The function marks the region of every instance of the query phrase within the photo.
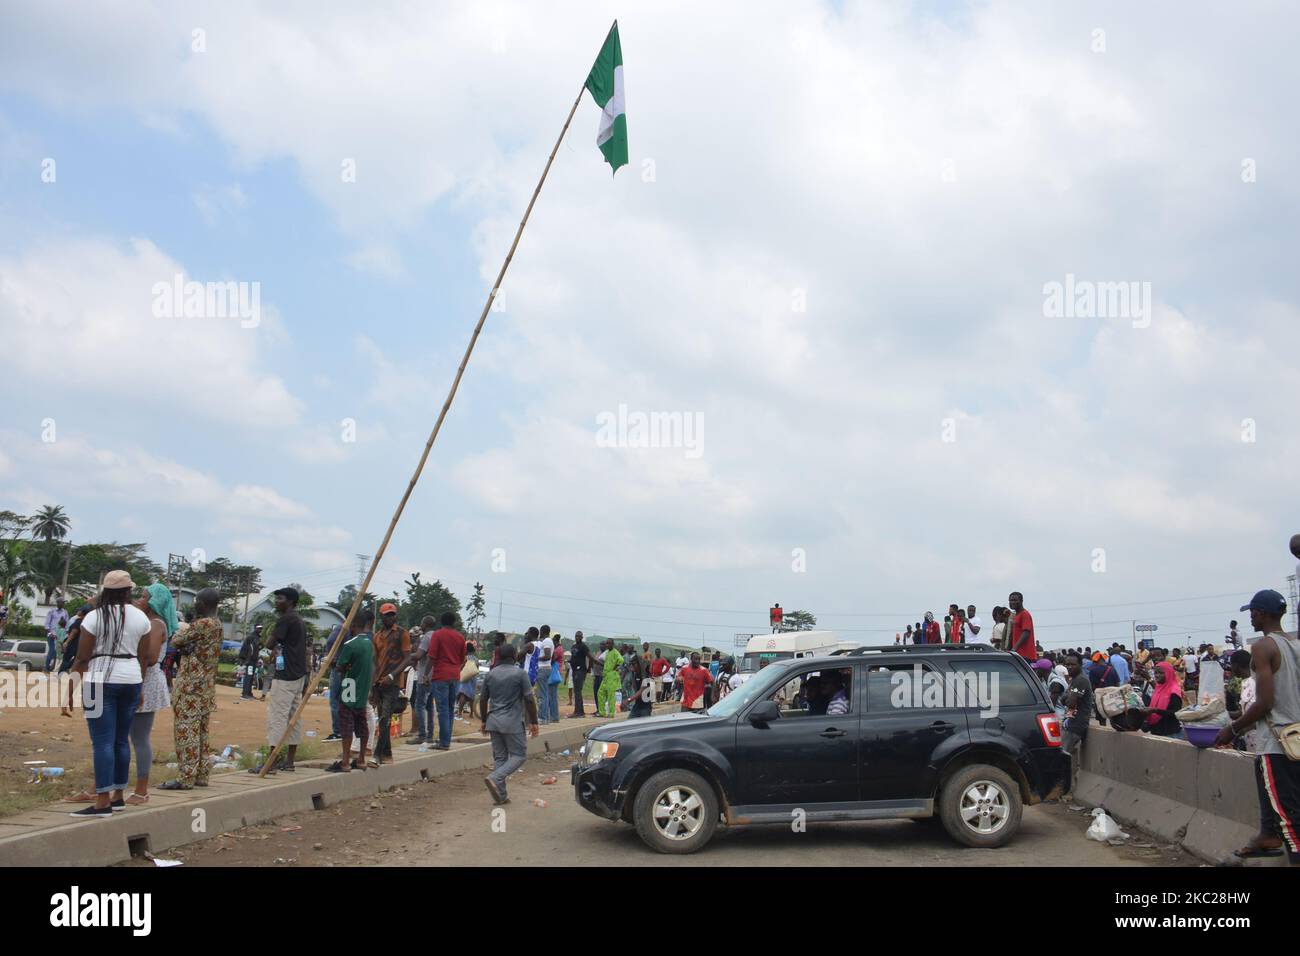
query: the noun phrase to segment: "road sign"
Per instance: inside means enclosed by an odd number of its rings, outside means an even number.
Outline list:
[[[1140,624],[1135,626],[1134,630],[1141,632],[1153,632],[1158,630],[1158,625],[1152,624]]]
[[[750,638],[754,636],[753,634],[734,634],[734,647],[742,649],[746,647]]]

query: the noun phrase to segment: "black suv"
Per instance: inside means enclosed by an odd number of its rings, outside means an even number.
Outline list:
[[[973,847],[998,847],[1010,840],[1019,829],[1023,804],[1057,797],[1068,780],[1069,758],[1061,749],[1060,725],[1043,685],[1020,656],[984,646],[956,644],[862,648],[834,656],[783,660],[769,664],[707,711],[630,720],[593,729],[571,774],[579,805],[604,818],[632,823],[648,846],[665,853],[691,853],[707,845],[718,825],[790,824],[801,815],[805,822],[938,817],[954,840]]]

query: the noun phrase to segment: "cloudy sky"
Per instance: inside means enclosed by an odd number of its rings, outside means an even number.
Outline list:
[[[725,644],[734,633],[762,629],[773,600],[852,637],[877,641],[954,600],[986,610],[1021,589],[1048,646],[1128,636],[1130,620],[1160,623],[1160,638],[1213,640],[1255,588],[1286,587],[1300,449],[1293,437],[1300,298],[1295,261],[1300,162],[1294,104],[1298,12],[1282,2],[1196,9],[1177,3],[669,3],[376,3],[29,5],[10,11],[0,35],[0,399],[0,508],[66,507],[74,540],[146,541],[160,562],[168,552],[227,555],[329,597],[356,576],[356,553],[373,554],[408,480],[547,154],[613,18],[620,19],[631,163],[612,178],[594,143],[600,110],[583,98],[448,419],[372,589],[387,594],[416,568],[467,597],[475,580],[488,586],[490,621]],[[257,283],[259,318],[158,316],[156,285],[181,281]],[[690,444],[637,448],[636,433],[601,434],[618,411],[681,414],[698,428]],[[1046,289],[1135,282],[1127,312],[1053,315]]]

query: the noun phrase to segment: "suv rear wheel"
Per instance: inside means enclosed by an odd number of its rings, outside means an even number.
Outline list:
[[[977,764],[961,768],[944,783],[940,797],[940,817],[949,835],[959,842],[971,847],[993,848],[1002,846],[1014,837],[1021,823],[1022,805],[1018,787],[1005,772],[993,766]]]
[[[668,769],[654,774],[639,787],[633,810],[633,822],[642,840],[653,849],[661,853],[684,854],[695,852],[707,844],[717,829],[719,810],[712,786],[699,774],[683,769]]]

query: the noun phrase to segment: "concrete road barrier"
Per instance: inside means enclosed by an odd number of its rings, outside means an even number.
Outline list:
[[[1258,831],[1259,808],[1252,755],[1229,750],[1199,749],[1182,740],[1155,737],[1137,732],[1118,732],[1093,724],[1085,740],[1074,795],[1079,804],[1103,808],[1122,824],[1137,827],[1212,863],[1233,862],[1232,851],[1246,843]]]

